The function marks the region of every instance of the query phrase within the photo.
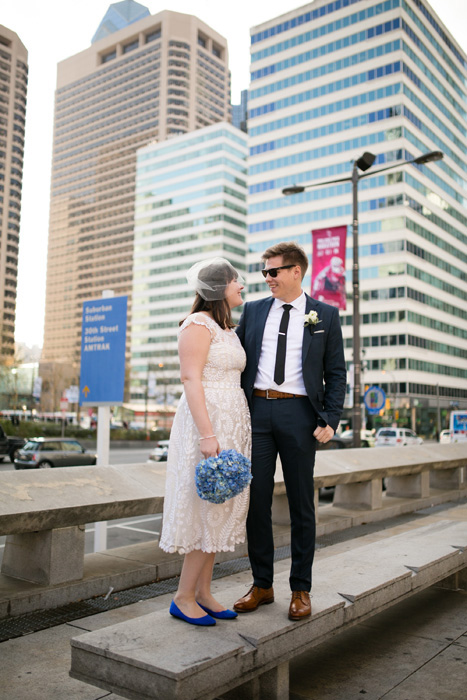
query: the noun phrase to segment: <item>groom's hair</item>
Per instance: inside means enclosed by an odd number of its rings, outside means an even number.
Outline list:
[[[308,259],[302,247],[294,242],[281,242],[269,248],[263,253],[262,258],[264,262],[270,258],[278,256],[282,256],[283,264],[289,265],[287,264],[300,265],[302,280],[306,273],[308,266]]]

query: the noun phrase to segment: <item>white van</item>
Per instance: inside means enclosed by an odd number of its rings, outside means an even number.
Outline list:
[[[375,447],[382,447],[386,446],[393,447],[400,447],[410,445],[418,445],[423,444],[423,439],[417,436],[414,431],[406,428],[382,428],[377,431],[375,442]]]

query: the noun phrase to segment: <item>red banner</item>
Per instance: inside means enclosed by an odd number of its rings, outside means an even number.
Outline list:
[[[321,229],[312,231],[313,248],[311,290],[311,294],[315,299],[325,302],[342,310],[346,310],[345,271],[345,258],[347,226],[339,226],[331,228]]]

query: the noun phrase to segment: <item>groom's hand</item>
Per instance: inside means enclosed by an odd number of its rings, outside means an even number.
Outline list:
[[[326,443],[334,436],[334,431],[331,426],[327,425],[324,427],[317,427],[313,434],[317,441],[321,443]]]

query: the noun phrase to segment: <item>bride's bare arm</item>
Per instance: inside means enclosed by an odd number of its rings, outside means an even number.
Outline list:
[[[200,449],[204,457],[215,456],[219,453],[219,444],[216,437],[207,410],[204,391],[201,379],[203,370],[207,360],[212,335],[206,326],[192,323],[180,333],[178,346],[180,362],[181,381],[184,385],[186,399],[192,416],[200,435]]]

